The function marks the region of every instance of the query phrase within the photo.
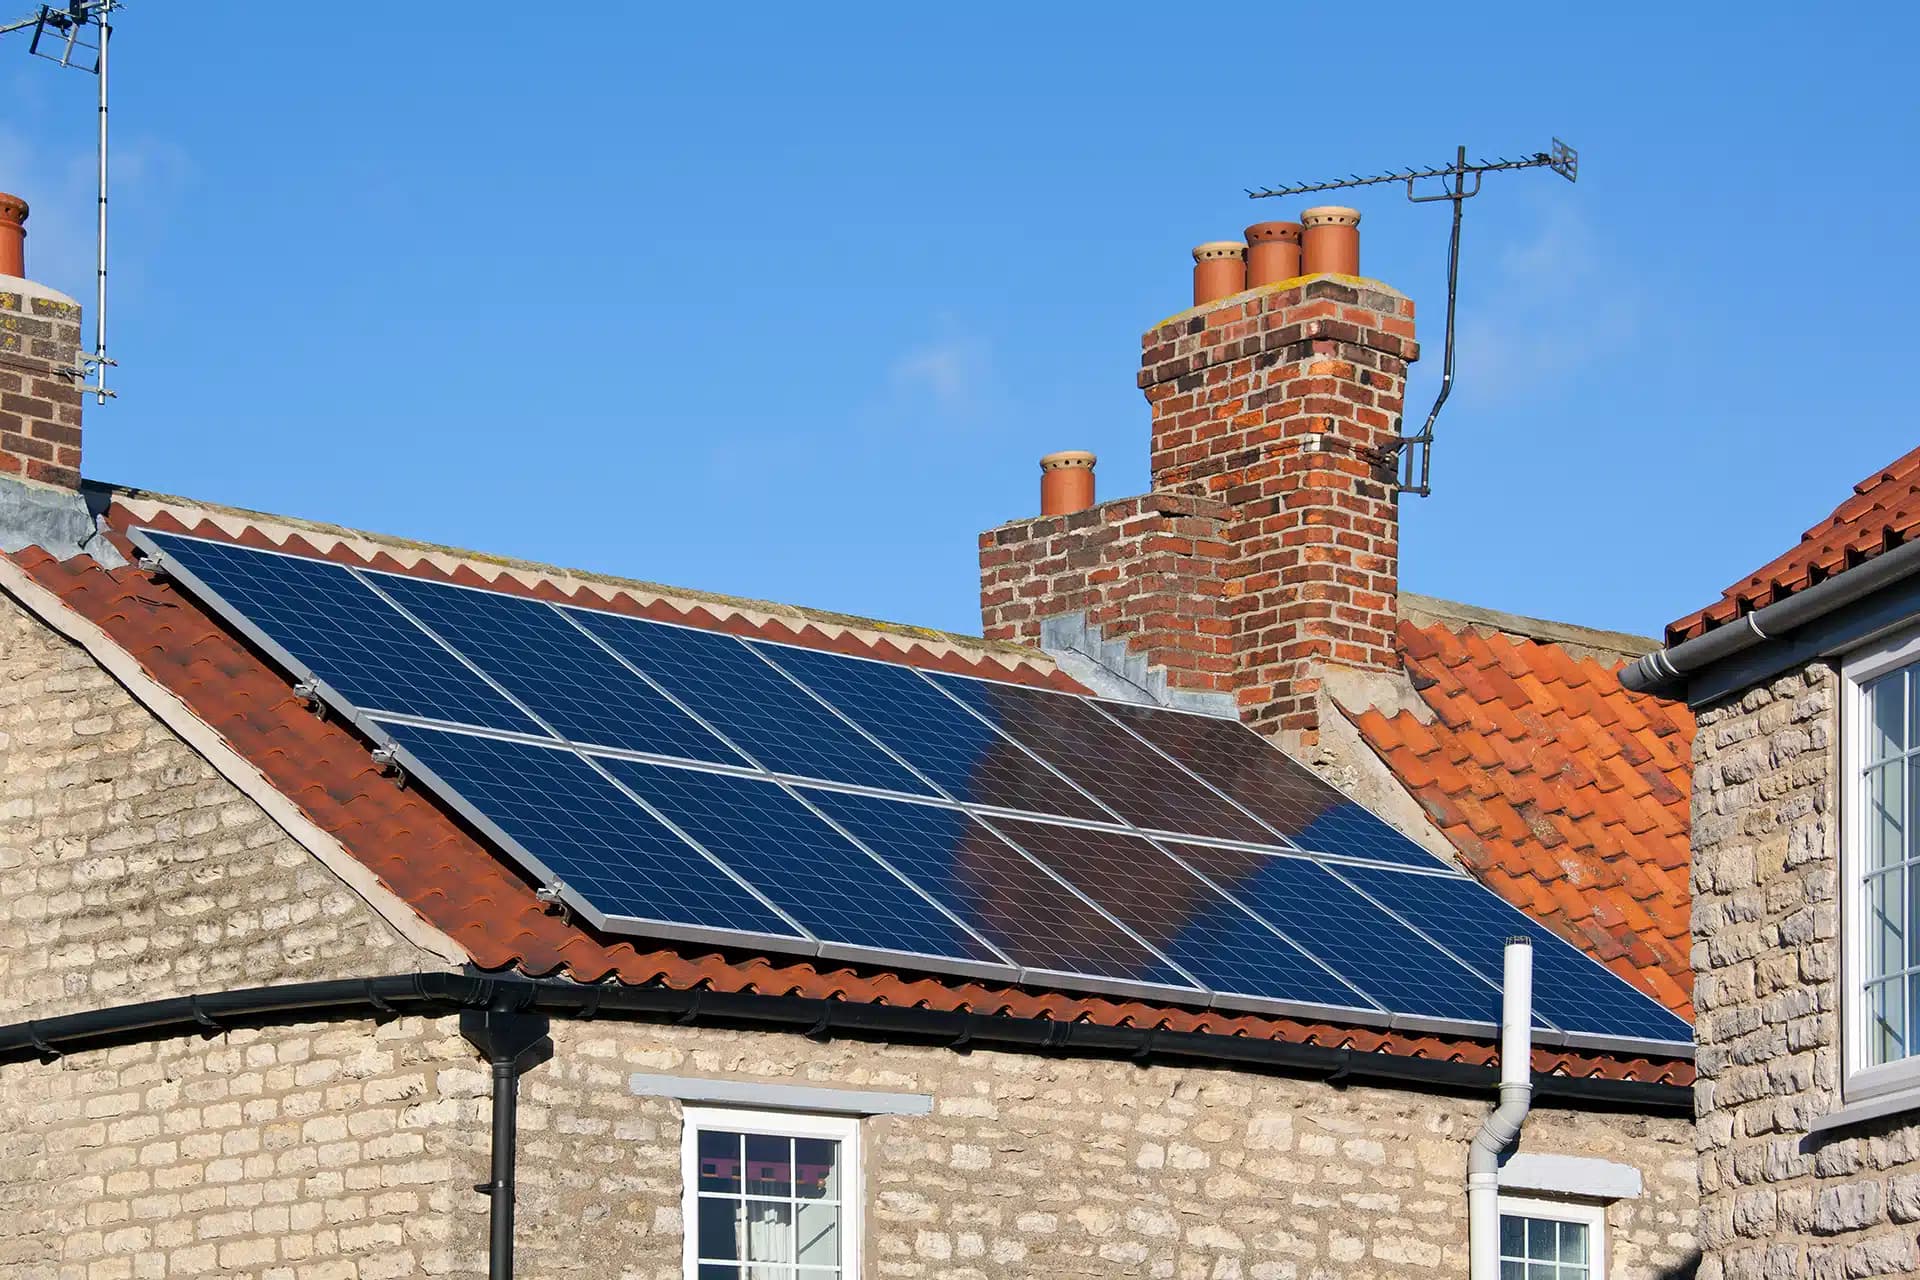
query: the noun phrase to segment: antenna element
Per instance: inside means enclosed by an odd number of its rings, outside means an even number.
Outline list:
[[[28,52],[66,67],[96,75],[98,87],[97,126],[97,206],[95,337],[94,351],[84,354],[71,375],[75,383],[84,383],[91,374],[92,384],[83,386],[83,392],[95,395],[100,405],[117,394],[106,387],[106,368],[117,363],[107,356],[106,331],[108,192],[108,56],[112,12],[122,7],[119,0],[71,0],[65,5],[41,4],[34,16],[0,25],[0,35],[28,29],[32,31]]]
[[[1454,375],[1455,321],[1460,235],[1464,202],[1479,194],[1485,173],[1544,167],[1572,182],[1577,181],[1578,152],[1555,137],[1550,150],[1515,159],[1468,161],[1466,146],[1458,147],[1454,164],[1439,167],[1405,170],[1367,176],[1354,174],[1344,179],[1247,190],[1248,197],[1256,199],[1297,195],[1404,181],[1408,200],[1413,203],[1452,202],[1452,221],[1448,260],[1447,303],[1443,367],[1440,390],[1419,434],[1398,436],[1390,447],[1398,475],[1397,489],[1423,496],[1430,495],[1430,461],[1434,424],[1450,393]],[[1439,179],[1439,188],[1421,195],[1416,183]]]

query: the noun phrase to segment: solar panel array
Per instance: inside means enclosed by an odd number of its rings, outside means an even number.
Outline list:
[[[1458,873],[1235,721],[941,673],[176,534],[142,529],[134,539],[172,575],[364,731],[591,925],[613,931],[1207,1005],[1417,1027],[1496,1023],[1503,939],[1525,933],[1536,942],[1538,1026],[1576,1043],[1687,1042],[1687,1024],[1469,878]]]

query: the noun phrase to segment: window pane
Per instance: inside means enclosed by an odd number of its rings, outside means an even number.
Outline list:
[[[703,1192],[740,1193],[740,1180],[741,1134],[716,1130],[701,1130],[697,1137],[698,1169],[698,1189]]]
[[[838,1263],[840,1255],[838,1234],[840,1209],[836,1205],[801,1201],[797,1207],[797,1259],[800,1263],[821,1266],[830,1266]]]
[[[701,1265],[698,1269],[698,1280],[740,1280],[740,1273],[738,1267],[713,1265]]]
[[[1870,1021],[1869,1030],[1869,1053],[1875,1063],[1891,1062],[1906,1056],[1907,1037],[1905,983],[1903,979],[1895,978],[1868,986],[1867,1002]]]
[[[1559,1226],[1559,1259],[1564,1264],[1570,1263],[1584,1265],[1587,1260],[1587,1242],[1588,1228],[1583,1224],[1563,1222]]]
[[[802,1199],[838,1200],[840,1196],[838,1170],[838,1141],[825,1139],[796,1139],[795,1144],[795,1194]]]
[[[1870,769],[1865,778],[1865,810],[1863,824],[1866,849],[1866,869],[1871,870],[1898,864],[1906,859],[1905,781],[1908,772],[1897,762]]]
[[[1551,1261],[1557,1257],[1556,1224],[1550,1221],[1530,1218],[1527,1222],[1527,1258]]]
[[[1906,952],[1905,929],[1906,871],[1900,867],[1868,877],[1866,884],[1867,930],[1865,953],[1867,971],[1865,975],[1869,980],[1901,972],[1904,968]]]
[[[1871,762],[1881,760],[1900,753],[1905,747],[1904,717],[1906,700],[1905,671],[1888,674],[1866,688],[1866,696],[1869,708],[1866,761]]]
[[[1500,1222],[1501,1239],[1500,1252],[1504,1257],[1517,1258],[1524,1256],[1525,1219],[1512,1215],[1502,1215]]]
[[[1524,1262],[1518,1261],[1501,1261],[1501,1280],[1526,1280]]]
[[[792,1138],[748,1134],[745,1141],[746,1189],[749,1195],[789,1197],[792,1193]]]
[[[700,1258],[717,1260],[742,1258],[740,1243],[741,1231],[741,1201],[727,1199],[700,1197],[698,1201],[698,1250]]]
[[[747,1200],[743,1202],[745,1258],[758,1262],[793,1262],[793,1227],[792,1204],[782,1201]]]

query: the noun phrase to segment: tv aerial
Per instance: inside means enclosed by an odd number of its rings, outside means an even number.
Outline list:
[[[65,5],[41,4],[33,16],[0,25],[0,36],[30,30],[28,52],[63,67],[93,74],[97,80],[97,173],[96,298],[93,314],[95,338],[93,352],[83,354],[71,375],[85,394],[93,394],[101,405],[117,393],[106,388],[107,368],[116,364],[107,354],[108,106],[108,52],[114,11],[122,7],[120,0],[71,0]]]
[[[1460,235],[1464,202],[1479,194],[1483,178],[1487,173],[1545,167],[1571,182],[1577,181],[1578,152],[1556,137],[1549,150],[1513,159],[1468,161],[1466,146],[1458,146],[1454,163],[1436,167],[1396,171],[1366,176],[1354,174],[1342,179],[1247,190],[1248,197],[1255,199],[1298,195],[1404,181],[1408,200],[1413,203],[1452,202],[1452,220],[1448,259],[1447,300],[1443,368],[1439,392],[1418,434],[1399,434],[1390,448],[1400,491],[1425,496],[1430,494],[1430,457],[1435,422],[1450,393],[1454,377],[1455,321]],[[1422,191],[1416,184],[1438,180],[1438,188]]]

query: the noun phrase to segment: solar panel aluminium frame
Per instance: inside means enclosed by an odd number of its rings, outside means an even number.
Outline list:
[[[467,667],[552,736],[548,737],[362,708],[288,651],[150,537],[146,529],[135,528],[127,535],[158,571],[178,581],[294,678],[296,693],[340,715],[408,775],[425,780],[440,799],[502,849],[567,908],[599,929],[716,946],[766,950],[783,954],[877,964],[1184,1005],[1331,1020],[1413,1032],[1484,1037],[1497,1028],[1493,1022],[1432,1018],[1377,1009],[1319,1004],[1302,1004],[1234,993],[1219,993],[1199,984],[1191,989],[1013,965],[993,965],[951,956],[934,956],[825,942],[794,921],[742,877],[625,788],[628,798],[714,864],[797,931],[794,936],[711,929],[679,922],[605,914],[569,885],[383,729],[382,721],[519,743],[534,748],[566,751],[590,764],[594,754],[773,782],[792,794],[789,778],[761,768],[724,765],[589,744],[590,751],[565,738],[467,658],[368,580],[366,574],[384,572],[272,548],[251,546],[187,533],[160,531],[164,536],[326,564],[345,572],[378,595],[460,664]],[[954,809],[975,818],[1024,858],[1039,861],[991,824],[996,815],[1065,826],[1104,829],[1145,838],[1159,846],[1168,839],[1327,863],[1335,873],[1341,863],[1383,868],[1405,874],[1468,878],[1440,863],[1432,870],[1304,848],[1249,813],[1276,837],[1271,845],[1133,827],[1119,817],[1106,823],[954,801],[937,791],[932,799],[823,779],[793,777],[807,786]],[[1664,1056],[1692,1057],[1691,1043],[1573,1032],[1535,1025],[1534,1043],[1605,1051],[1656,1052]],[[1104,716],[1108,722],[1239,809],[1243,807],[1114,716]],[[1013,738],[986,722],[1001,738],[1109,813],[1114,811]],[[1451,960],[1452,954],[1393,911],[1375,902],[1376,907],[1415,932]],[[931,678],[928,682],[968,715],[979,714]],[[1098,914],[1115,918],[1069,883],[1066,887]],[[742,642],[749,650],[761,645],[802,648],[756,637]],[[1135,937],[1176,972],[1184,972],[1164,952]],[[1004,953],[956,918],[956,922],[998,955]],[[1490,982],[1477,968],[1454,959],[1468,973]],[[860,841],[854,846],[893,870]],[[817,699],[813,690],[781,669],[783,674]],[[836,655],[854,661],[881,662],[861,655]],[[1180,708],[1159,708],[1171,714],[1203,714]],[[697,722],[733,744],[689,710]],[[1052,690],[1034,689],[1053,696],[1076,696]],[[958,680],[985,678],[945,672]],[[480,592],[486,588],[447,583]],[[568,603],[559,609],[589,608]],[[1086,697],[1097,706],[1105,699]]]

